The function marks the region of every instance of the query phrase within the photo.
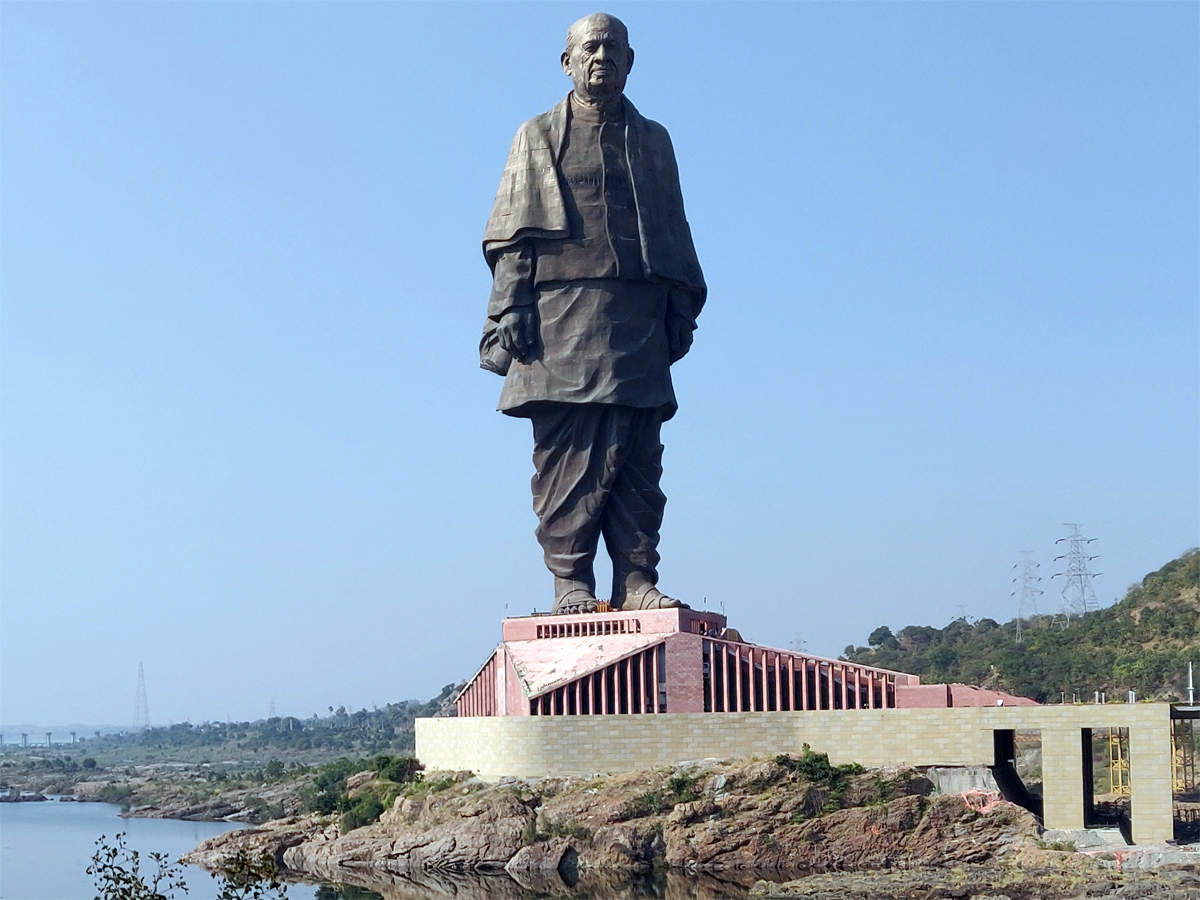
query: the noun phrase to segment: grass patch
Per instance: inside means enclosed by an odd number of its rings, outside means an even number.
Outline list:
[[[530,818],[523,827],[520,837],[521,846],[530,846],[538,841],[538,834],[536,824],[536,819]]]
[[[593,835],[591,831],[574,820],[565,822],[550,822],[546,827],[546,832],[537,832],[537,840],[542,841],[557,837],[570,838],[583,843],[591,843]]]
[[[1039,839],[1038,846],[1041,849],[1063,852],[1076,852],[1076,844],[1072,841],[1061,842],[1057,841],[1047,842]]]

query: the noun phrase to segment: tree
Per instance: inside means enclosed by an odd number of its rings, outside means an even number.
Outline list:
[[[868,644],[873,647],[877,647],[885,645],[891,646],[895,644],[896,640],[889,627],[885,625],[881,625],[872,631],[868,637]]]
[[[264,852],[254,857],[243,846],[238,851],[228,870],[220,875],[223,882],[222,887],[217,896],[217,900],[286,900],[287,894],[286,886],[279,880],[279,872],[272,859]]]
[[[125,832],[115,834],[111,844],[103,834],[95,841],[96,849],[86,873],[94,876],[97,893],[96,900],[171,900],[176,890],[188,892],[182,876],[182,867],[169,861],[166,854],[153,852],[147,855],[154,869],[144,876],[141,870],[142,857],[139,851],[128,848]]]
[[[151,851],[147,857],[153,865],[153,871],[143,875],[141,869],[143,858],[139,851],[128,848],[125,832],[115,834],[111,841],[103,834],[95,841],[96,849],[86,873],[93,876],[97,894],[94,900],[174,900],[177,891],[183,894],[189,893],[179,864],[170,862],[166,854]],[[287,888],[279,879],[279,872],[272,859],[265,852],[254,856],[242,847],[225,873],[217,875],[222,884],[216,900],[287,900]]]

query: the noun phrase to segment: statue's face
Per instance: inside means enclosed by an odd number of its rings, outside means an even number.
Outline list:
[[[629,44],[624,26],[619,21],[604,15],[594,15],[576,22],[570,29],[571,38],[569,49],[562,54],[561,60],[564,71],[573,81],[576,93],[585,97],[600,100],[610,99],[622,93],[633,62],[633,51]]]

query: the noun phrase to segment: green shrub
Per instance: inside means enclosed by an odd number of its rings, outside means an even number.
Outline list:
[[[340,809],[344,812],[348,807],[346,785],[348,777],[371,767],[367,760],[352,761],[344,756],[320,767],[314,776],[312,783],[300,792],[302,806],[305,811],[329,814]]]
[[[118,804],[125,802],[133,795],[133,789],[129,784],[108,783],[103,786],[97,795],[97,799],[102,802]]]
[[[671,804],[661,791],[651,791],[633,798],[625,803],[619,813],[619,820],[642,818],[651,815],[658,815],[670,808]]]
[[[780,766],[794,773],[804,780],[818,786],[828,789],[828,793],[820,807],[821,812],[831,812],[841,808],[842,802],[849,787],[849,777],[860,774],[866,771],[864,767],[857,763],[836,765],[831,764],[827,754],[814,752],[806,742],[802,747],[802,753],[798,759],[786,754],[781,754],[775,757],[775,762]]]
[[[391,756],[382,754],[375,757],[372,761],[371,767],[379,777],[400,784],[405,784],[416,780],[423,768],[421,764],[416,758],[408,756]]]
[[[343,834],[360,827],[374,823],[384,811],[384,807],[377,797],[368,792],[354,798],[348,805],[340,820],[340,829]]]
[[[678,773],[669,778],[667,784],[667,789],[676,802],[692,802],[700,799],[700,793],[696,790],[696,786],[701,777],[699,773],[686,772],[688,773]]]

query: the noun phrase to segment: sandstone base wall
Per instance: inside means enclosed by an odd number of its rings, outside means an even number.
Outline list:
[[[1082,729],[1130,728],[1130,771],[1133,838],[1138,844],[1172,839],[1170,708],[1168,704],[1125,704],[1119,705],[850,710],[791,712],[697,713],[646,715],[423,718],[416,720],[416,754],[428,770],[471,770],[485,778],[581,775],[642,769],[709,757],[736,758],[801,752],[803,743],[828,754],[834,763],[857,762],[867,766],[988,765],[994,763],[994,730],[1034,730],[1042,733],[1045,828],[1079,828],[1083,826]]]

